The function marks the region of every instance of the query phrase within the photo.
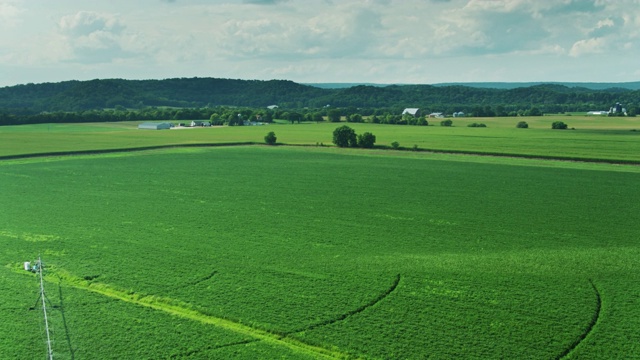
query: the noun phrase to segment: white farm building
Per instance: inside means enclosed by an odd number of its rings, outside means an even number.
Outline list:
[[[165,129],[169,129],[173,126],[169,123],[164,122],[160,123],[145,122],[138,125],[138,129],[157,130]]]
[[[402,115],[408,114],[414,116],[414,117],[418,117],[420,114],[420,109],[418,108],[405,108],[403,112],[402,111]]]

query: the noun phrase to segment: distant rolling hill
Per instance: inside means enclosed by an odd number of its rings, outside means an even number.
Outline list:
[[[608,83],[590,82],[470,82],[442,83],[430,84],[437,87],[454,86],[463,86],[476,88],[509,89],[523,88],[548,84],[565,86],[571,88],[584,88],[594,90],[621,89],[634,90],[640,90],[640,81],[636,82]],[[383,87],[391,85],[410,85],[408,84],[391,84],[369,83],[306,83],[306,85],[312,86],[324,89],[343,89],[361,85]]]
[[[475,82],[453,83],[445,83],[433,84],[436,86],[451,86],[458,85],[479,88],[513,89],[518,88],[528,87],[546,84],[565,86],[571,88],[585,88],[595,90],[617,89],[640,90],[640,81],[636,82],[609,83],[589,82]]]
[[[385,85],[381,84],[329,83],[308,85],[286,80],[254,80],[203,78],[175,78],[159,80],[98,79],[87,81],[68,81],[57,83],[29,84],[0,88],[0,116],[17,115],[31,115],[49,112],[80,112],[90,110],[117,109],[138,109],[158,107],[191,108],[208,108],[220,106],[238,106],[264,108],[271,105],[277,105],[282,109],[320,109],[329,106],[334,108],[387,109],[391,112],[402,112],[403,108],[420,108],[424,111],[432,111],[452,113],[458,111],[479,114],[495,108],[500,113],[523,111],[538,106],[542,112],[550,113],[607,109],[617,102],[634,109],[640,106],[640,83],[465,83],[426,85],[416,84]]]

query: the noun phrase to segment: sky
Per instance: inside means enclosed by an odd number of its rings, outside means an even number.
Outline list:
[[[191,77],[207,77],[254,80],[281,79],[304,83],[430,84],[448,82],[617,82],[640,81],[640,0],[125,0],[0,0],[0,86],[36,83],[113,78],[132,79],[157,79]]]

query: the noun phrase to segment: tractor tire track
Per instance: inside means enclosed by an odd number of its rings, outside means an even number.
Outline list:
[[[568,356],[587,338],[597,324],[599,320],[602,307],[602,302],[601,295],[599,291],[591,278],[589,282],[593,289],[596,297],[596,308],[588,325],[584,332],[566,349],[561,354],[556,357],[557,360],[566,358]]]
[[[295,352],[304,353],[311,355],[319,359],[342,359],[351,358],[348,354],[335,350],[309,344],[299,340],[270,331],[257,328],[237,322],[203,313],[185,303],[177,300],[145,294],[139,294],[129,291],[118,289],[106,284],[91,282],[63,271],[59,271],[57,278],[50,278],[46,281],[58,283],[62,282],[71,287],[88,291],[114,299],[159,311],[172,315],[214,326],[232,332],[250,337],[250,340],[225,345],[220,347],[240,345],[251,342],[263,341],[269,344],[285,347]],[[208,278],[214,276],[214,271]]]
[[[401,274],[397,274],[391,286],[385,291],[371,301],[351,311],[341,314],[337,317],[316,323],[297,330],[292,331],[286,334],[286,336],[292,335],[298,333],[315,329],[319,327],[330,325],[344,320],[350,317],[360,313],[377,304],[383,300],[395,291],[400,282],[401,278]]]
[[[309,354],[321,359],[344,359],[353,358],[352,354],[344,353],[337,350],[307,343],[294,337],[295,334],[339,322],[364,311],[382,301],[397,289],[401,279],[401,274],[396,275],[390,287],[369,302],[355,309],[339,315],[333,318],[313,324],[297,330],[286,332],[280,332],[261,329],[235,321],[206,314],[178,300],[145,294],[138,294],[130,290],[129,291],[118,289],[106,284],[97,283],[93,280],[87,280],[82,277],[77,277],[60,269],[55,277],[46,280],[59,285],[64,282],[68,286],[106,296],[113,301],[122,301],[164,312],[168,314],[211,325],[252,338],[245,340],[206,348],[195,352],[205,351],[263,341],[270,344],[286,347],[293,351]],[[218,272],[214,271],[208,275],[193,281],[190,285],[194,285],[210,279]]]
[[[173,290],[178,290],[198,285],[199,284],[211,279],[219,272],[215,270],[210,273],[210,274],[186,283],[185,284],[176,286],[171,288]]]

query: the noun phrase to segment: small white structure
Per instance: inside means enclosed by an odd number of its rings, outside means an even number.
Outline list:
[[[271,105],[266,107],[269,109],[272,110],[279,108],[278,107],[277,105]]]
[[[25,271],[29,271],[31,270],[31,266],[30,262],[26,261],[28,262],[24,262],[24,269]]]
[[[165,129],[169,129],[171,128],[171,124],[166,122],[160,123],[145,122],[138,125],[138,129],[157,130]]]
[[[405,108],[402,113],[402,115],[408,114],[413,116],[415,117],[419,116],[420,109],[418,108]]]
[[[607,111],[589,111],[588,110],[587,115],[593,116],[597,116],[608,115],[609,112]]]
[[[203,127],[210,127],[211,125],[212,124],[208,121],[194,120],[193,122],[192,120],[189,126],[192,127],[198,127],[196,126]]]
[[[460,111],[461,112],[455,112],[451,115],[454,117],[463,117],[465,116],[464,112]]]
[[[444,114],[439,112],[436,112],[429,114],[429,118],[444,118]]]

